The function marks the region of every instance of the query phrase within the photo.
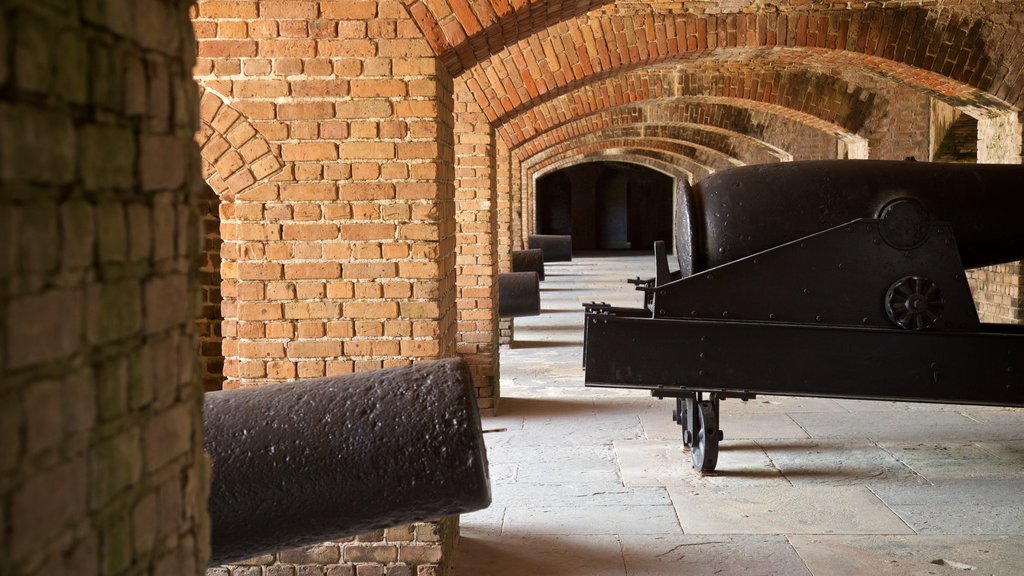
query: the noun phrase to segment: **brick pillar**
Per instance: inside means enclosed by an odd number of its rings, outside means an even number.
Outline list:
[[[220,231],[220,199],[209,185],[202,185],[196,199],[202,233],[199,264],[200,314],[196,321],[201,369],[201,378],[206,391],[220,390],[223,386],[223,371],[224,357],[222,349],[221,272],[220,273],[222,243]]]
[[[115,11],[99,3],[9,1],[0,10],[0,371],[0,570],[4,575],[197,574],[208,559],[207,468],[202,453],[201,394],[195,340],[197,228],[191,185],[199,176],[199,156],[191,140],[196,114],[195,85],[191,78],[192,33],[185,1],[151,0],[121,3]]]
[[[455,92],[459,95],[455,111],[455,134],[457,251],[456,264],[457,270],[458,352],[470,365],[477,391],[478,406],[483,414],[494,414],[499,399],[498,386],[499,361],[498,346],[497,287],[495,280],[498,268],[497,247],[497,214],[495,150],[495,133],[463,80],[455,83]]]
[[[523,222],[524,214],[524,204],[526,200],[525,196],[521,160],[514,155],[511,155],[510,176],[510,187],[512,202],[512,250],[518,250],[523,249],[526,244],[526,236],[527,232]]]
[[[498,272],[511,272],[511,256],[513,241],[513,233],[512,229],[513,215],[511,180],[511,155],[507,145],[500,137],[497,141],[496,164],[496,172],[497,232]],[[511,318],[499,319],[498,336],[500,345],[511,343],[513,336],[513,322]]]
[[[885,99],[875,99],[876,103],[883,104],[872,109],[860,134],[868,140],[870,159],[901,160],[911,155],[920,161],[929,160],[930,148],[929,120],[931,113],[931,99],[918,91],[890,82],[880,82],[873,88],[877,94],[884,95]],[[852,153],[861,154],[854,145],[851,150],[851,158],[856,157]]]
[[[1024,324],[1024,262],[1014,262],[969,271],[968,276],[981,320],[987,322]],[[978,163],[1021,164],[1021,118],[1015,113],[978,117]]]
[[[207,178],[222,200],[225,386],[248,386],[272,381],[342,374],[452,356],[456,353],[453,83],[400,1],[266,0],[259,2],[199,1],[193,18],[199,41],[198,79],[203,87],[204,156],[210,167]],[[215,569],[213,574],[282,574],[299,569],[311,574],[439,574],[448,569],[457,533],[457,517],[442,521],[398,528],[255,559],[245,565]]]

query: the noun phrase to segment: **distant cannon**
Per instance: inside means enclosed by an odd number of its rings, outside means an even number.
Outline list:
[[[498,313],[500,318],[511,318],[540,315],[541,311],[539,277],[536,272],[514,272],[498,274]]]
[[[529,249],[523,250],[511,251],[511,264],[512,272],[537,272],[540,282],[545,279],[544,255],[542,249]]]
[[[677,193],[676,244],[679,271],[670,271],[663,242],[656,243],[656,277],[632,282],[644,293],[642,308],[618,308],[598,303],[586,304],[584,364],[586,385],[649,389],[657,397],[676,399],[675,421],[681,425],[697,471],[710,471],[718,464],[719,400],[768,394],[886,400],[1024,406],[1024,327],[980,323],[963,269],[1023,259],[1024,167],[875,161],[823,161],[765,165],[731,169],[707,177],[691,188],[683,183]]]
[[[528,238],[528,248],[542,250],[545,262],[560,262],[572,260],[572,237],[569,235],[530,235]]]
[[[282,383],[206,394],[204,401],[205,449],[212,461],[212,483],[209,504],[212,528],[212,566],[263,554],[393,526],[477,510],[489,506],[490,492],[487,461],[471,375],[464,361],[455,359],[338,377]]]

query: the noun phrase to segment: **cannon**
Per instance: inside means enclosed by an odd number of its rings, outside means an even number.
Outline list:
[[[527,241],[529,249],[540,249],[543,254],[544,262],[560,262],[572,260],[572,237],[569,235],[529,235]]]
[[[232,562],[258,555],[398,525],[483,509],[490,504],[488,467],[471,373],[463,360],[454,359],[371,372],[208,393],[204,398],[204,446],[213,466],[209,506],[211,521],[211,566]]]
[[[537,272],[540,282],[545,279],[544,257],[543,250],[539,249],[529,249],[512,251],[511,256],[511,264],[512,272]]]
[[[539,275],[535,272],[522,272],[502,273],[498,275],[498,314],[500,318],[510,318],[540,315],[541,311]]]
[[[683,182],[677,190],[675,244],[679,270],[671,271],[663,241],[655,244],[655,277],[631,280],[643,294],[639,308],[615,307],[600,303],[585,303],[585,385],[642,389],[677,402],[673,414],[698,472],[714,471],[718,458],[720,401],[731,398],[749,400],[760,394],[1024,407],[1024,326],[980,323],[964,269],[1024,259],[1024,230],[1018,217],[1024,210],[1024,166],[843,160],[787,163],[736,168],[710,175],[692,187]]]

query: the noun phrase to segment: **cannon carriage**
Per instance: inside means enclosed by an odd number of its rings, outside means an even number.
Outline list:
[[[655,277],[631,280],[643,294],[641,307],[627,309],[594,302],[585,305],[584,369],[586,386],[648,389],[655,397],[676,399],[675,418],[698,472],[715,470],[721,433],[718,403],[729,398],[748,400],[760,394],[1012,406],[1024,406],[1024,326],[980,323],[964,269],[1024,259],[1024,168],[1019,166],[942,164],[880,161],[817,161],[743,167],[717,173],[691,187],[682,182],[676,196],[676,253],[679,269],[671,272],[663,242],[655,246]]]

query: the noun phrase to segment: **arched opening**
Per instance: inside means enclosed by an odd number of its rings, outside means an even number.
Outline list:
[[[199,264],[200,313],[196,321],[201,369],[201,377],[206,391],[220,390],[223,386],[224,374],[224,359],[222,347],[222,323],[223,319],[221,285],[221,247],[223,243],[220,230],[220,199],[214,190],[204,181],[197,196],[197,204],[201,234]]]
[[[651,250],[655,241],[663,239],[671,250],[672,234],[673,178],[656,170],[631,163],[600,161],[580,164],[555,171],[538,179],[536,185],[536,228],[539,234],[572,235],[574,250]]]

